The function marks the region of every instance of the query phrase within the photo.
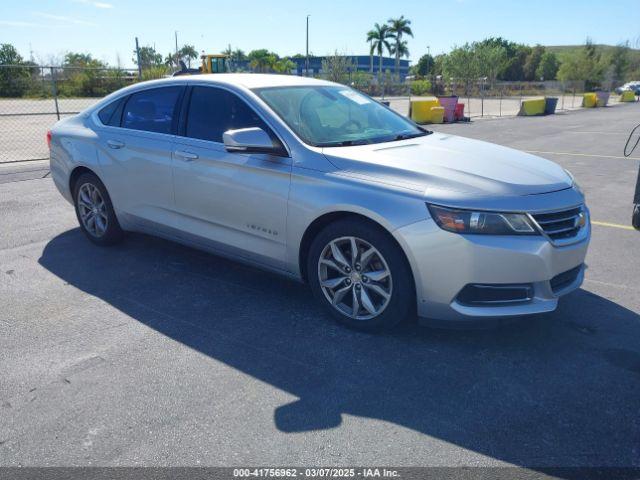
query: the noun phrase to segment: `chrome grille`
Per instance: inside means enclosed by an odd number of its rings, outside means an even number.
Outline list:
[[[533,218],[544,233],[553,241],[560,241],[573,238],[577,235],[586,222],[584,210],[582,206],[570,209],[546,213],[536,214],[532,214]]]

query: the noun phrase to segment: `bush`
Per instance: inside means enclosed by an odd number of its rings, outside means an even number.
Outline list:
[[[417,96],[422,96],[431,93],[431,82],[428,80],[416,80],[411,83],[411,94]]]
[[[162,65],[160,66],[156,66],[145,69],[142,72],[142,79],[143,81],[163,78],[169,74],[169,70],[168,67]]]

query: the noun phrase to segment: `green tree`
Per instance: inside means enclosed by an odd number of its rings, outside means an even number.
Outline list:
[[[265,49],[259,49],[255,50],[252,50],[247,56],[250,66],[253,70],[257,72],[264,73],[272,70],[274,65],[279,59],[278,55]]]
[[[179,57],[186,63],[189,68],[191,68],[191,61],[199,58],[199,56],[197,51],[193,45],[183,45],[178,52]]]
[[[230,59],[233,62],[240,62],[245,61],[247,60],[247,56],[243,50],[239,49],[236,49],[231,52]]]
[[[11,44],[6,43],[0,45],[0,65],[19,65],[23,63],[23,59],[15,47]]]
[[[345,84],[349,82],[349,74],[356,70],[355,66],[351,57],[344,55],[340,55],[337,51],[332,55],[326,56],[322,61],[322,70],[327,80]]]
[[[537,79],[548,80],[555,80],[559,67],[559,62],[557,56],[552,52],[546,51],[543,55],[537,68],[535,75]]]
[[[392,18],[387,21],[391,38],[395,40],[393,48],[390,49],[390,53],[395,54],[395,70],[396,76],[399,81],[399,69],[400,59],[402,56],[403,49],[408,53],[406,42],[403,42],[403,36],[406,35],[413,37],[413,33],[410,26],[411,22],[402,15],[398,18],[394,19]]]
[[[159,67],[163,65],[163,59],[162,54],[158,53],[153,47],[149,46],[140,47],[140,66],[144,69],[155,67]],[[135,49],[133,52],[133,61],[137,66],[138,60]]]
[[[433,69],[434,65],[434,58],[429,54],[425,54],[420,58],[415,66],[415,73],[423,77],[432,74]]]
[[[102,96],[110,92],[104,70],[107,66],[105,63],[92,57],[90,53],[71,52],[67,52],[64,57],[63,64],[63,71],[58,77],[58,91],[61,96],[72,97],[93,97]]]
[[[531,47],[509,41],[501,37],[491,37],[476,43],[477,47],[486,45],[504,48],[507,60],[498,74],[497,78],[509,81],[520,81],[524,79],[524,66],[527,57],[531,51]]]
[[[443,75],[444,71],[444,63],[447,56],[446,54],[439,54],[434,57],[433,61],[433,65],[431,73],[432,77],[433,76]]]
[[[614,49],[611,56],[610,62],[614,79],[618,83],[623,83],[625,80],[631,63],[630,58],[630,50],[628,40],[627,42],[618,44]]]
[[[538,80],[536,73],[545,52],[545,46],[537,45],[532,48],[530,52],[526,57],[523,67],[523,72],[524,80],[531,81]]]
[[[487,78],[491,87],[492,87],[501,71],[503,71],[505,65],[508,60],[505,48],[499,45],[481,44],[472,44],[472,52],[475,58],[475,62],[477,63],[477,74]]]
[[[443,71],[448,80],[461,81],[465,86],[465,93],[469,93],[472,85],[479,75],[478,60],[476,55],[475,46],[468,43],[466,43],[460,47],[456,47],[444,58],[443,65]]]
[[[404,57],[409,58],[410,53],[408,47],[407,41],[400,41],[402,42],[392,44],[390,53],[394,55],[399,59]]]
[[[93,58],[90,53],[85,53],[67,52],[64,57],[63,65],[64,67],[87,68],[105,68],[107,65],[103,62],[99,60]]]
[[[579,81],[584,82],[585,91],[591,91],[595,88],[599,87],[604,77],[606,66],[603,62],[601,55],[596,45],[595,46],[588,37],[585,44],[578,54],[565,57],[561,64],[557,75],[559,80],[564,81]]]
[[[382,57],[385,49],[390,52],[391,47],[389,41],[389,39],[393,38],[388,25],[385,24],[381,25],[376,23],[373,29],[367,33],[367,40],[370,44],[370,54],[377,53],[379,60],[378,78],[382,76]]]
[[[275,61],[271,68],[277,73],[286,74],[290,74],[295,68],[296,70],[296,65],[290,58],[286,57],[287,58],[282,58]]]
[[[0,44],[0,65],[15,65],[15,67],[6,67],[0,68],[0,97],[20,97],[28,90],[29,84],[29,69],[21,67],[24,63],[23,59],[15,47],[11,44]]]

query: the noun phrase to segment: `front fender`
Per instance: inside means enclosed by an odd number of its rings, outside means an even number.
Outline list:
[[[301,276],[301,267],[299,263],[301,243],[305,233],[319,218],[331,213],[351,213],[363,216],[377,223],[390,233],[403,226],[428,218],[428,212],[422,196],[419,192],[381,184],[372,181],[349,177],[338,172],[321,172],[293,167],[287,219],[287,263],[290,270],[295,276]]]

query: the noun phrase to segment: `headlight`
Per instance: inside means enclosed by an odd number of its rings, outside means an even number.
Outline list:
[[[584,193],[582,189],[575,179],[575,178],[571,172],[569,170],[565,169],[563,170],[568,174],[572,181],[572,185],[583,197],[584,195]]]
[[[427,204],[433,218],[440,228],[454,233],[475,234],[506,235],[538,235],[537,231],[531,223],[528,216],[524,214],[514,213],[506,213],[475,211],[448,208],[429,204]]]

